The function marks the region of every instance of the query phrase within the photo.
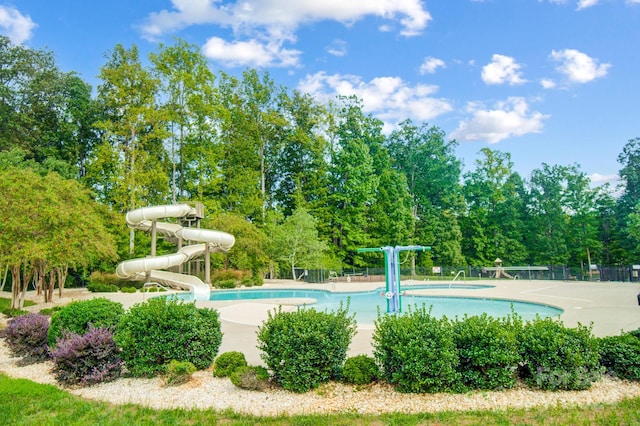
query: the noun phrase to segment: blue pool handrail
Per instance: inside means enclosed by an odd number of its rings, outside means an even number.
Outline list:
[[[400,313],[402,310],[401,302],[400,279],[400,270],[399,253],[402,251],[428,251],[432,248],[428,246],[410,245],[412,246],[388,246],[372,248],[360,248],[356,250],[359,252],[383,252],[385,260],[385,274],[386,290],[384,295],[387,300],[387,313]]]

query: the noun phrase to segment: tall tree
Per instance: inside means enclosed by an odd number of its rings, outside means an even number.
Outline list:
[[[530,261],[534,264],[549,264],[560,265],[567,264],[570,256],[567,244],[567,214],[564,209],[563,201],[565,196],[566,180],[566,167],[557,165],[551,166],[543,162],[542,168],[533,170],[529,183],[527,206],[529,217],[529,223],[527,239],[532,256]]]
[[[430,127],[425,123],[419,126],[414,125],[410,120],[406,120],[389,136],[387,144],[392,160],[392,166],[403,173],[406,177],[412,201],[412,207],[415,220],[415,228],[413,232],[413,243],[417,244],[433,246],[433,250],[421,255],[423,265],[431,264],[432,258],[440,264],[451,265],[461,265],[465,263],[460,245],[461,233],[458,219],[462,206],[460,187],[461,163],[455,156],[456,141],[445,141],[445,134],[436,127]]]
[[[619,175],[624,184],[623,194],[619,197],[616,209],[616,218],[618,223],[617,230],[618,231],[617,238],[619,240],[623,250],[623,258],[619,261],[630,262],[635,260],[640,253],[637,249],[636,242],[630,237],[629,230],[629,224],[633,225],[635,216],[629,216],[637,212],[635,210],[640,199],[640,137],[629,140],[618,157],[618,161],[622,166],[619,172]]]
[[[215,141],[214,117],[216,108],[215,101],[214,76],[208,67],[207,60],[195,45],[191,45],[182,40],[177,40],[173,46],[160,45],[158,53],[151,53],[150,59],[154,66],[154,71],[162,83],[162,90],[170,132],[169,141],[170,158],[172,166],[171,180],[172,188],[172,202],[176,202],[177,198],[194,198],[200,201],[205,201],[205,196],[209,192],[208,188],[217,184],[216,168],[219,154]]]
[[[326,159],[328,151],[328,145],[321,133],[322,125],[325,118],[325,110],[308,95],[295,91],[291,94],[281,93],[278,103],[284,117],[282,124],[277,133],[282,135],[282,142],[276,146],[274,158],[275,162],[271,175],[273,197],[273,203],[283,211],[286,215],[290,215],[300,203],[298,199],[301,198],[311,211],[324,208],[327,189],[327,179],[328,165]]]
[[[101,69],[100,75],[101,83],[98,88],[98,99],[103,117],[97,124],[101,134],[101,141],[88,168],[88,180],[96,190],[100,199],[121,212],[139,207],[144,204],[154,204],[165,201],[169,193],[166,153],[162,142],[167,138],[166,115],[158,104],[157,99],[160,83],[151,73],[142,66],[136,45],[127,50],[121,45],[117,45],[111,54],[108,61]]]
[[[272,203],[271,199],[275,182],[274,177],[275,158],[284,137],[276,130],[283,128],[284,119],[277,105],[277,100],[282,89],[276,86],[267,72],[261,75],[254,70],[245,70],[240,81],[222,72],[217,86],[220,96],[220,118],[221,140],[224,146],[220,169],[224,181],[220,197],[227,210],[239,212],[260,223],[265,223],[267,209]]]
[[[523,184],[518,175],[514,173],[510,154],[484,148],[480,150],[481,158],[476,159],[476,169],[465,174],[463,191],[467,205],[467,213],[464,220],[464,244],[467,257],[470,262],[477,265],[490,265],[498,256],[512,264],[518,264],[526,259],[525,247],[522,243],[522,224],[521,220],[523,201],[519,196],[518,190]]]
[[[329,171],[329,192],[326,203],[330,206],[329,222],[331,228],[333,248],[338,258],[343,259],[346,265],[360,266],[364,264],[363,258],[357,252],[357,248],[369,246],[367,213],[375,199],[375,194],[380,178],[374,174],[374,161],[370,152],[371,138],[377,138],[381,130],[381,122],[363,114],[361,102],[354,98],[340,98],[342,103],[335,131],[337,146],[333,155]]]
[[[11,44],[8,38],[0,36],[0,117],[0,150],[21,149],[27,157],[41,163],[49,161],[63,161],[66,165],[65,175],[82,176],[84,172],[84,164],[94,142],[96,135],[92,128],[94,118],[91,97],[91,88],[74,73],[63,73],[57,68],[53,54],[47,51],[35,50]]]

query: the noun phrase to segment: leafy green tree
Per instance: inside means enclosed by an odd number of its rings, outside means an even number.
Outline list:
[[[95,119],[90,86],[73,73],[63,73],[57,68],[53,54],[47,51],[36,50],[14,45],[5,36],[0,36],[0,118],[0,152],[18,148],[23,151],[26,157],[39,163],[56,162],[66,165],[60,168],[64,174],[75,177],[83,175],[85,161],[97,136],[91,125]]]
[[[591,265],[593,255],[600,257],[602,249],[602,244],[599,240],[598,229],[598,219],[597,203],[598,189],[592,189],[590,179],[576,166],[567,168],[566,183],[566,193],[564,200],[565,211],[569,214],[567,231],[569,248],[571,255],[570,264],[577,265]]]
[[[326,140],[321,134],[323,125],[326,118],[324,108],[316,103],[309,95],[295,91],[291,94],[285,92],[280,94],[278,102],[281,110],[286,119],[282,121],[277,133],[281,135],[282,141],[274,155],[275,165],[271,169],[270,180],[275,183],[272,187],[273,195],[273,201],[286,215],[290,215],[298,204],[297,197],[302,199],[311,211],[321,210],[326,207],[325,202],[327,187],[328,165],[326,159],[328,151],[328,144]]]
[[[328,222],[331,228],[333,247],[338,258],[343,259],[346,265],[363,266],[363,259],[356,252],[357,248],[369,246],[369,239],[367,233],[367,216],[369,208],[375,201],[375,193],[379,180],[374,171],[374,163],[369,148],[371,138],[377,138],[381,131],[382,123],[363,113],[361,103],[354,98],[341,98],[342,106],[339,112],[339,120],[334,130],[337,143],[337,147],[333,154],[329,171],[329,192],[326,203],[330,206],[330,218]]]
[[[103,259],[113,260],[115,256],[115,246],[113,238],[105,229],[102,217],[88,193],[77,181],[63,179],[54,172],[42,177],[30,169],[11,168],[0,172],[0,264],[9,265],[12,275],[12,307],[21,308],[28,285],[36,274],[41,286],[43,280],[47,280],[46,286],[42,285],[46,302],[52,301],[54,287],[57,282],[61,297],[69,268],[85,268]]]
[[[624,191],[618,200],[618,204],[616,209],[618,239],[622,247],[624,258],[618,261],[623,261],[630,262],[637,258],[640,254],[637,247],[636,242],[633,238],[633,232],[635,220],[634,211],[640,198],[640,137],[629,140],[618,157],[618,161],[622,166],[619,172],[619,176],[624,183]],[[632,235],[628,234],[631,229]]]
[[[292,279],[296,280],[295,267],[314,268],[322,267],[321,261],[327,248],[326,243],[319,238],[316,226],[316,219],[310,215],[306,208],[302,207],[298,207],[282,224],[277,230],[275,235],[274,242],[279,248],[279,260],[286,261],[291,269]]]
[[[220,105],[219,117],[220,123],[220,137],[224,146],[222,158],[219,164],[219,170],[222,176],[222,189],[218,197],[221,201],[223,210],[238,212],[252,219],[264,224],[268,207],[271,203],[272,190],[274,183],[273,175],[276,155],[282,142],[282,136],[276,131],[282,127],[284,119],[280,113],[277,103],[278,93],[282,90],[276,87],[267,72],[261,75],[254,70],[245,70],[241,80],[221,72],[217,88],[219,93]]]
[[[445,141],[445,134],[436,127],[430,127],[425,123],[418,127],[409,120],[405,120],[388,138],[387,145],[392,161],[392,166],[403,173],[406,177],[411,198],[415,227],[412,234],[413,243],[417,244],[433,246],[433,250],[420,255],[422,259],[422,264],[429,265],[433,261],[448,265],[461,265],[465,263],[460,243],[462,237],[458,217],[462,207],[462,201],[460,187],[461,163],[455,156],[456,141]]]
[[[163,146],[163,141],[168,135],[166,127],[166,114],[158,106],[157,98],[160,84],[141,64],[136,45],[128,50],[118,43],[111,54],[107,63],[101,68],[100,77],[102,81],[98,88],[98,99],[103,118],[97,123],[101,133],[102,141],[97,147],[87,173],[87,180],[96,191],[100,200],[112,206],[117,211],[123,212],[148,204],[155,204],[167,200],[168,190],[167,160]]]
[[[215,138],[215,121],[211,119],[215,114],[216,105],[214,83],[215,78],[208,66],[206,58],[195,45],[191,45],[182,40],[177,40],[173,46],[160,45],[158,53],[151,53],[150,59],[154,66],[154,71],[162,83],[162,92],[166,101],[164,107],[168,114],[170,157],[172,168],[171,178],[172,192],[172,200],[175,204],[177,198],[187,198],[205,202],[214,189],[220,184],[216,169],[220,154]],[[208,201],[207,208],[212,209],[217,208]]]
[[[566,264],[569,260],[569,250],[567,244],[567,214],[563,207],[566,183],[566,167],[557,165],[551,166],[543,162],[542,168],[533,170],[529,184],[527,207],[529,215],[529,223],[527,239],[527,244],[532,255],[531,260],[533,264],[552,264],[559,265]]]
[[[268,258],[265,251],[266,239],[264,232],[253,223],[237,213],[228,213],[217,214],[209,217],[204,220],[202,226],[208,229],[218,230],[232,234],[235,238],[235,243],[232,250],[227,253],[212,254],[212,264],[217,267],[225,269],[233,268],[241,270],[250,270],[255,275],[261,274],[268,262]]]
[[[518,191],[523,184],[519,176],[513,170],[513,164],[509,154],[484,148],[480,152],[481,158],[476,160],[476,169],[465,174],[463,191],[467,207],[467,214],[464,220],[465,252],[470,262],[477,265],[491,265],[496,257],[504,258],[514,265],[526,260],[526,251],[522,241],[522,215],[523,201]]]

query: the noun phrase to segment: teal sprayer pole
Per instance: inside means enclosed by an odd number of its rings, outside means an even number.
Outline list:
[[[402,311],[401,306],[400,271],[399,252],[412,250],[417,251],[426,251],[431,250],[431,247],[425,246],[417,246],[396,246],[394,247],[388,246],[377,248],[361,248],[356,251],[361,252],[384,252],[386,290],[384,294],[387,300],[387,313],[398,313]]]

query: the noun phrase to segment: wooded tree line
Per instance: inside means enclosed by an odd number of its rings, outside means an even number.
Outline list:
[[[526,178],[516,173],[509,153],[487,148],[480,149],[474,167],[464,174],[462,161],[455,156],[456,145],[437,127],[405,120],[390,134],[382,133],[383,121],[364,112],[362,102],[355,97],[339,97],[325,105],[307,94],[276,84],[267,73],[248,68],[238,77],[222,71],[213,73],[198,48],[178,39],[173,45],[160,45],[148,59],[140,58],[137,48],[117,45],[107,54],[95,91],[75,73],[58,70],[53,53],[16,46],[3,36],[0,40],[0,156],[4,174],[32,168],[41,176],[53,172],[89,191],[108,238],[114,239],[119,259],[134,255],[141,245],[129,246],[126,227],[117,225],[105,210],[119,214],[142,206],[181,202],[204,202],[207,212],[203,226],[235,234],[238,242],[230,255],[217,259],[218,266],[245,269],[263,273],[295,268],[381,266],[380,257],[369,253],[357,253],[356,248],[416,244],[432,246],[432,250],[417,255],[418,265],[490,265],[497,256],[507,264],[562,264],[571,265],[640,263],[640,138],[630,139],[618,157],[624,188],[594,187],[579,165],[542,164]],[[3,210],[1,221],[27,220],[49,206],[42,202],[31,210]],[[13,232],[2,223],[1,265],[10,264]],[[115,260],[107,251],[93,260]]]

